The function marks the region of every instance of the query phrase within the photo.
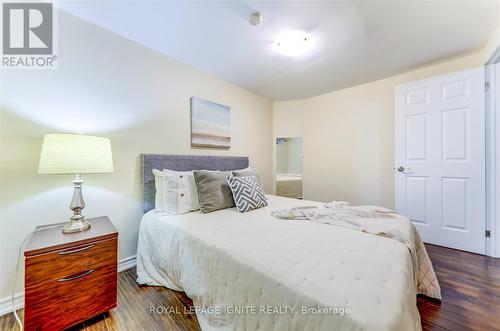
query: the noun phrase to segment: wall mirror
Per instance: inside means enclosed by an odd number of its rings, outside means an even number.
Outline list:
[[[281,196],[299,199],[302,199],[302,174],[303,152],[303,146],[302,137],[284,137],[276,139],[276,176],[275,180],[276,184],[276,195]]]

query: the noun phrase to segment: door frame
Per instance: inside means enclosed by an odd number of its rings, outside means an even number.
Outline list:
[[[500,162],[495,161],[500,155],[500,56],[500,35],[497,34],[496,40],[493,41],[493,46],[489,47],[485,55],[485,81],[488,87],[485,92],[486,114],[486,122],[487,137],[486,155],[487,165],[486,174],[487,174],[486,181],[490,183],[486,193],[487,205],[486,216],[487,214],[487,221],[486,225],[491,233],[491,237],[486,239],[486,255],[500,258],[500,166]]]
[[[500,153],[500,143],[496,141],[500,138],[500,117],[497,113],[500,109],[500,57],[498,57],[499,64],[490,63],[485,66],[485,80],[486,84],[485,88],[486,122],[486,202],[486,229],[490,231],[491,236],[486,238],[486,255],[496,257],[500,257],[500,240],[498,231],[500,230],[500,217],[498,217],[498,212],[500,205],[500,176],[496,175],[500,173],[500,162],[495,161]]]

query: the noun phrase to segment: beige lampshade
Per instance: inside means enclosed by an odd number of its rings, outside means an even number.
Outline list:
[[[39,174],[66,174],[89,173],[108,173],[113,172],[113,166],[110,140],[106,138],[86,135],[74,134],[48,134],[44,136],[38,171]]]

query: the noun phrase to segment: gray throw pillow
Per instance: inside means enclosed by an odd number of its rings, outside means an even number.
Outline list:
[[[235,205],[232,193],[227,180],[230,175],[230,171],[215,171],[200,170],[196,171],[193,171],[194,177],[200,209],[203,213],[207,213],[223,209],[234,207]]]
[[[262,189],[255,176],[248,176],[238,177],[232,176],[227,179],[232,191],[236,206],[237,210],[242,213],[267,206],[267,200]]]

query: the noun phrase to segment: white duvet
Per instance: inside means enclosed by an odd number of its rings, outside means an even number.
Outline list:
[[[185,292],[197,307],[197,318],[203,330],[415,330],[421,329],[416,302],[416,293],[411,256],[407,247],[398,241],[345,228],[306,221],[287,222],[271,217],[271,211],[306,205],[323,205],[320,203],[269,196],[269,206],[240,215],[234,208],[206,214],[195,212],[182,215],[166,215],[153,210],[144,215],[140,228],[137,259],[138,283],[163,286]]]

